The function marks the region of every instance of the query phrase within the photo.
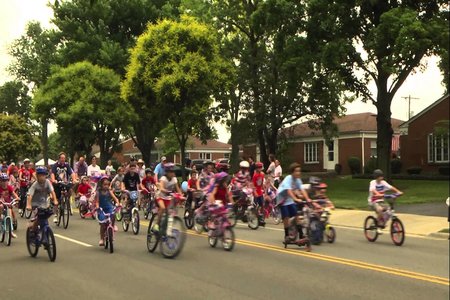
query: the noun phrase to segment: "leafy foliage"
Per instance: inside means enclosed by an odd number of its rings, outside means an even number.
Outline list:
[[[0,106],[2,109],[2,113],[5,113],[9,115],[14,114],[19,115],[29,122],[30,115],[31,109],[31,98],[28,94],[29,90],[27,86],[21,82],[17,81],[9,81],[0,86]]]

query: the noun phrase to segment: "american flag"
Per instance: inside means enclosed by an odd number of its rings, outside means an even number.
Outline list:
[[[400,147],[400,135],[393,135],[392,138],[392,144],[391,148],[392,152],[396,152],[399,151]]]

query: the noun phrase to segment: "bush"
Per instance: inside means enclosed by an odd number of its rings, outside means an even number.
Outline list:
[[[348,165],[352,174],[360,174],[361,172],[361,162],[360,158],[356,157],[350,157],[348,160]]]
[[[440,175],[450,175],[450,167],[448,166],[441,166],[443,167],[439,167],[438,170]]]
[[[342,172],[342,168],[343,168],[341,164],[336,164],[334,169],[337,174],[340,175]]]
[[[364,167],[364,174],[373,174],[374,171],[377,167],[377,159],[373,157],[371,157],[367,162]]]
[[[411,175],[417,175],[421,173],[422,169],[422,168],[418,166],[415,166],[411,167],[407,169],[407,173]]]
[[[401,174],[402,164],[401,160],[397,159],[393,159],[392,161],[391,159],[391,170],[392,174]]]

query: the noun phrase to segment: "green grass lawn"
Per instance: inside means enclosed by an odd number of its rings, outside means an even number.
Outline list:
[[[328,178],[324,180],[328,185],[328,189],[327,193],[330,199],[334,202],[335,206],[339,208],[360,209],[368,209],[367,203],[369,183],[371,181],[364,179],[354,179],[347,177],[342,178]],[[403,204],[409,204],[433,202],[442,202],[449,196],[449,181],[444,181],[409,180],[395,180],[392,184],[405,193],[396,203]]]

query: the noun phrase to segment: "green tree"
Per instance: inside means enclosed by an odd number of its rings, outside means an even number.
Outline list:
[[[34,157],[40,152],[39,140],[34,131],[33,127],[27,123],[23,117],[18,115],[7,115],[2,113],[0,116],[0,157],[8,161],[26,157]]]
[[[309,42],[322,58],[322,63],[330,70],[337,70],[345,82],[346,89],[365,100],[373,102],[377,109],[377,149],[378,167],[384,170],[388,178],[390,177],[390,156],[392,136],[393,132],[391,122],[391,104],[393,98],[410,73],[422,67],[423,58],[438,53],[441,48],[448,49],[448,10],[447,1],[440,0],[426,1],[389,1],[375,0],[369,1],[355,0],[351,1],[343,0],[315,0],[308,3],[308,32]],[[368,87],[372,81],[376,86],[376,95],[372,94]]]
[[[131,60],[123,87],[122,92],[123,97],[128,100],[142,95],[141,91],[145,89],[147,95],[152,95],[155,106],[154,111],[159,114],[159,118],[167,120],[172,125],[180,147],[181,157],[185,157],[186,144],[190,136],[196,136],[204,142],[215,135],[212,126],[212,115],[210,108],[212,101],[212,96],[218,88],[228,80],[224,71],[227,66],[220,55],[217,40],[214,33],[210,28],[190,17],[182,17],[180,22],[164,20],[155,25],[150,25],[145,33],[139,37],[136,47],[131,51]]]
[[[29,121],[31,109],[31,98],[28,93],[29,91],[28,87],[20,81],[9,81],[0,86],[0,106],[2,109],[2,113],[10,114],[14,114],[22,116],[25,120]]]
[[[50,74],[50,68],[58,63],[57,48],[60,36],[53,30],[44,30],[41,26],[39,22],[29,22],[26,27],[25,34],[13,42],[9,49],[9,53],[14,59],[10,66],[8,67],[8,71],[18,80],[32,86],[33,90],[39,88],[47,79]],[[41,126],[41,143],[45,164],[48,164],[48,116],[44,115],[36,115],[34,116]]]
[[[93,65],[88,62],[80,62],[64,68],[57,69],[39,90],[36,96],[36,109],[40,111],[46,111],[57,124],[59,133],[66,141],[68,147],[71,151],[72,157],[79,150],[89,153],[94,142],[100,147],[101,165],[105,165],[117,149],[122,132],[127,130],[127,124],[132,118],[129,106],[120,97],[120,77],[109,69]]]
[[[61,135],[57,132],[54,132],[49,135],[48,139],[49,143],[48,152],[49,158],[56,160],[58,156],[58,154],[62,151],[67,153],[71,152],[69,148],[65,146],[65,141]]]

